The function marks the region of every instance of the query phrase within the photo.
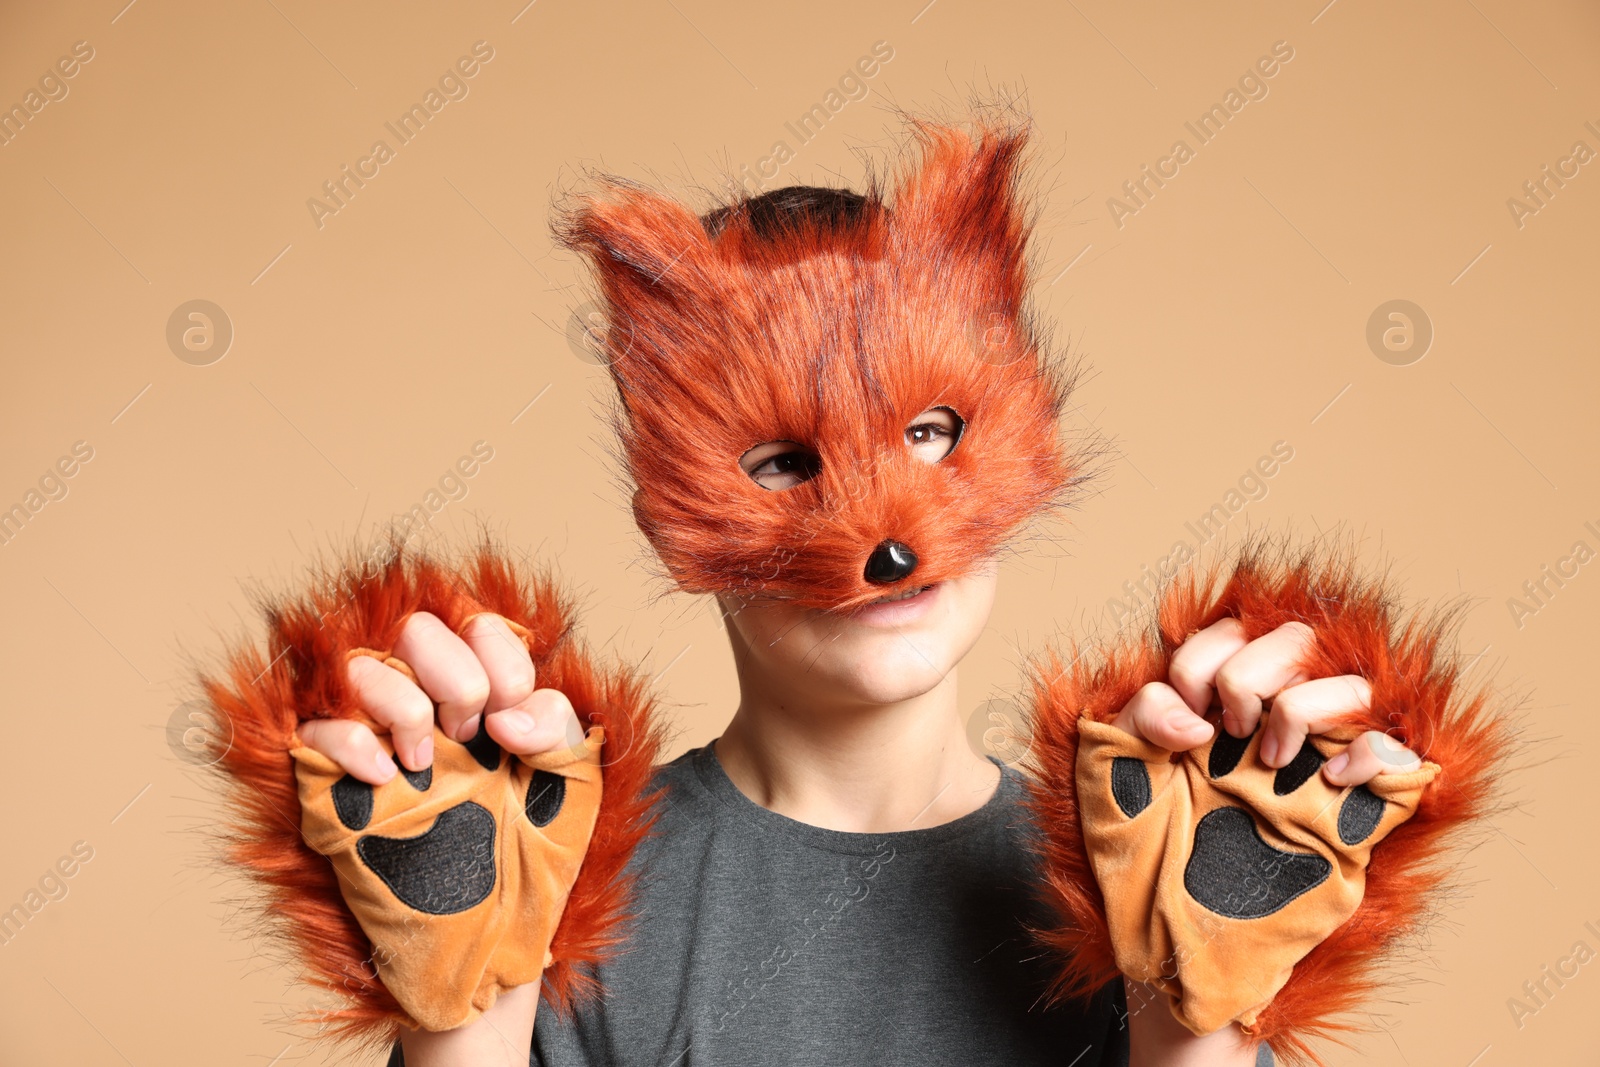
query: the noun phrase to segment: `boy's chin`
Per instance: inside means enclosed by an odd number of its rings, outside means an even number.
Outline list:
[[[894,634],[871,634],[846,642],[835,642],[818,659],[816,667],[824,672],[833,687],[850,692],[863,703],[888,704],[919,697],[937,687],[956,665],[957,657],[948,650],[930,646],[929,642]]]

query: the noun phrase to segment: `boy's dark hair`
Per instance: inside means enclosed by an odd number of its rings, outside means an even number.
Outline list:
[[[715,240],[740,212],[747,216],[750,230],[764,241],[777,241],[785,233],[809,223],[831,234],[847,231],[858,225],[872,208],[882,209],[878,202],[848,189],[795,185],[781,188],[713,210],[701,216],[700,220],[708,235]]]

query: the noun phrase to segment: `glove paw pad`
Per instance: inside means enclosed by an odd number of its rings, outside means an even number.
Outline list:
[[[1077,789],[1085,847],[1103,896],[1113,951],[1123,974],[1167,991],[1173,1013],[1195,1034],[1208,1034],[1234,1020],[1251,1027],[1305,955],[1352,915],[1361,903],[1371,849],[1414,812],[1424,789],[1440,768],[1426,761],[1417,771],[1379,775],[1367,785],[1340,788],[1320,775],[1323,764],[1361,733],[1343,726],[1306,740],[1287,766],[1268,768],[1258,755],[1264,728],[1243,739],[1219,730],[1208,744],[1177,755],[1117,727],[1083,716],[1078,726]]]
[[[439,813],[431,827],[417,836],[402,839],[369,833],[357,839],[356,852],[364,864],[388,886],[398,900],[417,911],[430,915],[450,915],[463,912],[488,899],[497,881],[494,864],[481,859],[494,856],[496,829],[494,816],[480,804],[467,801]]]
[[[545,770],[536,770],[530,779],[524,803],[524,810],[530,822],[536,827],[547,827],[560,813],[566,797],[566,778]]]
[[[602,729],[594,726],[577,745],[532,757],[509,757],[481,725],[473,739],[459,744],[435,726],[433,765],[410,772],[396,761],[398,774],[379,786],[356,779],[328,757],[306,747],[292,749],[302,809],[302,832],[308,844],[333,862],[345,902],[372,944],[371,966],[410,1017],[428,1031],[461,1026],[494,1003],[501,991],[536,980],[547,963],[547,950],[586,851],[600,805]],[[391,748],[387,735],[378,734],[380,745]]]
[[[1150,805],[1152,797],[1150,776],[1142,760],[1131,757],[1115,757],[1112,762],[1111,783],[1113,796],[1122,812],[1130,818],[1136,817]]]
[[[1346,845],[1356,845],[1365,840],[1376,830],[1385,813],[1387,802],[1373,793],[1365,784],[1352,790],[1342,805],[1337,825],[1341,841]]]
[[[1196,901],[1217,914],[1236,919],[1258,919],[1277,912],[1297,898],[1326,881],[1333,867],[1320,855],[1297,853],[1279,849],[1265,841],[1249,813],[1238,807],[1218,807],[1207,813],[1195,826],[1193,848],[1184,873],[1184,887]],[[1260,891],[1240,894],[1239,887],[1260,884]],[[1257,873],[1271,871],[1273,876],[1261,883]]]

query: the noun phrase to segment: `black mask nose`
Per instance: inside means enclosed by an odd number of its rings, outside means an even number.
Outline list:
[[[875,547],[868,559],[863,573],[867,581],[879,584],[888,584],[904,579],[912,573],[918,561],[916,554],[909,546],[895,540],[885,540]]]

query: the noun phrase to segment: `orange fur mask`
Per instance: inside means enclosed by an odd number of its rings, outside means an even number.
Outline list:
[[[676,200],[615,177],[556,217],[559,241],[587,256],[596,273],[607,320],[605,353],[623,404],[616,420],[637,522],[682,590],[782,598],[804,607],[846,610],[882,596],[961,576],[997,553],[1029,519],[1062,499],[1080,471],[1058,427],[1071,376],[1048,356],[1025,307],[1027,221],[1018,191],[1026,130],[985,127],[975,139],[958,128],[913,120],[922,156],[899,177],[887,204],[875,179],[863,196],[833,191],[821,210],[795,211],[794,190],[779,190],[699,216]],[[739,464],[750,448],[776,440],[796,443],[808,454],[812,476],[782,491],[763,488]],[[907,431],[920,412],[944,406],[958,418],[955,446],[937,463],[921,461],[907,447]],[[881,567],[892,544],[897,565]]]

